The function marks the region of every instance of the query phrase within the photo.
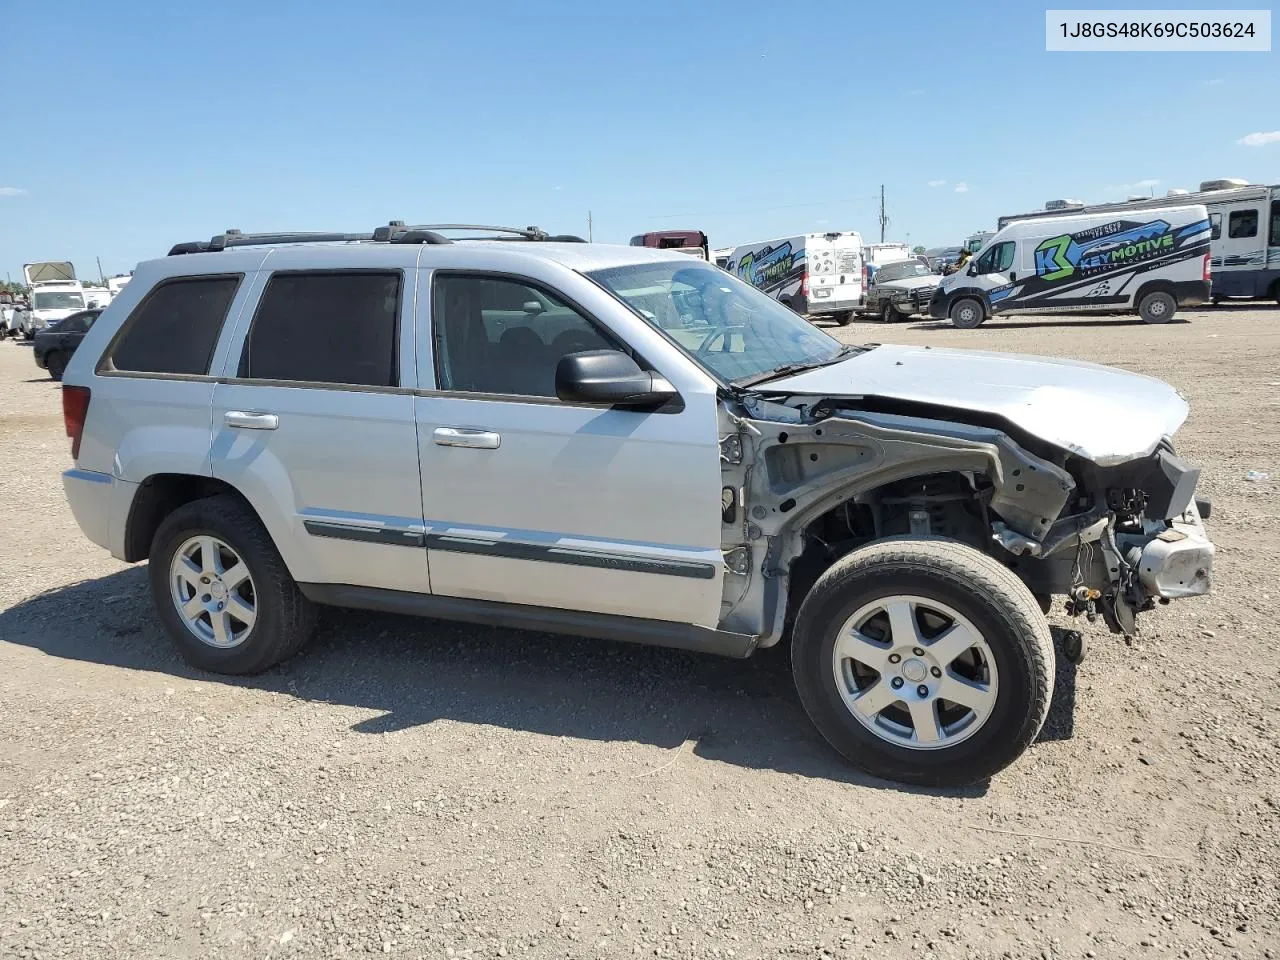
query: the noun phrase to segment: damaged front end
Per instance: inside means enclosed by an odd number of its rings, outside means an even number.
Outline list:
[[[1209,592],[1214,548],[1202,526],[1208,504],[1193,497],[1199,471],[1177,458],[1166,440],[1146,456],[1105,467],[1031,437],[975,417],[940,418],[946,411],[913,409],[851,399],[775,396],[745,391],[727,398],[721,409],[722,525],[726,572],[721,628],[756,635],[764,647],[780,639],[804,594],[825,568],[861,544],[891,536],[945,536],[990,553],[1016,572],[1046,608],[1052,595],[1066,596],[1068,613],[1102,618],[1115,632],[1134,633],[1137,614],[1160,602]]]

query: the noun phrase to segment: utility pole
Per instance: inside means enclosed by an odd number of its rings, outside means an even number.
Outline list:
[[[102,285],[105,286],[105,277],[102,268],[100,256],[95,258],[96,259]]]
[[[593,224],[592,213],[589,209],[588,214],[588,241],[593,243]]]
[[[885,212],[885,196],[884,185],[881,185],[880,192],[880,212],[879,216],[880,228],[880,243],[885,242],[886,230],[888,219]]]

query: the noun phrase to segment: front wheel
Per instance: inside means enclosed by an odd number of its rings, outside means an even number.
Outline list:
[[[233,496],[220,495],[181,505],[161,523],[151,545],[149,577],[158,615],[182,656],[195,667],[223,674],[250,674],[260,672],[296,653],[309,637],[315,622],[314,607],[300,592],[261,521],[244,502]]]
[[[903,539],[876,542],[847,554],[820,577],[802,604],[792,637],[793,676],[806,711],[828,742],[853,764],[883,779],[930,786],[957,786],[986,780],[1018,758],[1035,738],[1047,715],[1055,673],[1053,644],[1047,621],[1024,584],[1002,564],[966,545],[939,539]]]
[[[902,315],[893,305],[891,301],[884,301],[881,307],[880,316],[881,321],[885,323],[892,323],[902,319]]]
[[[1172,318],[1177,308],[1177,300],[1170,294],[1163,291],[1157,291],[1145,295],[1140,302],[1138,308],[1139,315],[1144,322],[1150,324],[1161,324],[1169,322]]]
[[[971,298],[961,298],[950,307],[949,317],[954,327],[965,329],[972,329],[980,325],[986,318],[985,311],[982,304],[978,300]]]

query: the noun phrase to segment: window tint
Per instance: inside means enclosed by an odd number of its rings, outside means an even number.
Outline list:
[[[1230,213],[1229,217],[1228,234],[1229,238],[1249,238],[1257,235],[1258,221],[1258,210],[1237,210]]]
[[[1280,200],[1272,202],[1270,209],[1270,217],[1269,246],[1280,246]]]
[[[1222,213],[1210,213],[1211,233],[1211,240],[1216,240],[1220,239],[1222,230]]]
[[[559,299],[539,289],[515,281],[463,276],[436,276],[433,314],[435,349],[440,389],[526,396],[555,397],[554,374],[560,359],[568,354],[588,350],[617,348],[587,319]]]
[[[269,280],[252,325],[241,366],[241,375],[249,378],[378,386],[398,386],[397,332],[400,307],[401,274],[397,273],[341,272],[311,273],[277,273]]]
[[[163,283],[149,293],[135,309],[125,324],[111,355],[111,364],[119,371],[200,375],[207,374],[219,333],[240,281],[240,276],[187,278]]]
[[[1015,250],[1015,243],[1011,241],[1006,241],[992,247],[978,259],[977,268],[979,274],[996,273],[1006,271],[1012,266]]]

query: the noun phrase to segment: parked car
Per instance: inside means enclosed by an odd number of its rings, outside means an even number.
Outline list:
[[[37,366],[48,371],[53,380],[61,380],[68,362],[102,311],[97,308],[74,313],[62,320],[55,321],[35,334],[33,346],[33,356]]]
[[[1098,365],[956,350],[842,344],[760,290],[680,251],[549,241],[538,231],[510,231],[517,241],[449,239],[446,228],[393,225],[365,235],[223,235],[144,264],[70,359],[61,392],[73,463],[63,482],[75,518],[87,537],[128,563],[147,559],[157,615],[182,654],[200,668],[237,675],[262,671],[300,651],[323,603],[679,647],[740,657],[788,637],[798,695],[820,732],[850,761],[880,777],[933,785],[979,782],[1013,762],[1037,736],[1052,696],[1055,650],[1044,613],[1052,595],[1126,633],[1156,603],[1208,592],[1214,552],[1193,494],[1199,471],[1176,456],[1170,439],[1189,412],[1183,398],[1161,381]],[[681,314],[668,329],[648,317]],[[673,304],[656,310],[659,289]]]
[[[904,319],[914,314],[928,314],[930,301],[939,283],[939,278],[927,265],[913,259],[883,266],[875,273],[868,290],[864,313],[877,316],[886,323]]]

